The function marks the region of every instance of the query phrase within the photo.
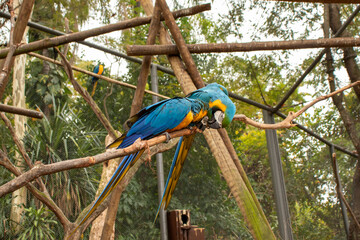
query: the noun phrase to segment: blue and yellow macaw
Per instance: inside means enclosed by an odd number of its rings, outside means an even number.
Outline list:
[[[94,73],[100,75],[102,75],[104,68],[105,67],[101,64],[98,64],[98,65],[94,67],[93,72]],[[92,96],[94,95],[98,81],[98,78],[94,76],[92,78],[92,82],[91,84],[93,85],[93,89],[91,95]]]
[[[217,128],[224,127],[230,123],[235,113],[235,106],[228,97],[226,89],[222,86],[218,84],[209,84],[209,85],[194,92],[183,98],[175,98],[161,101],[150,106],[146,107],[130,118],[126,123],[130,129],[106,148],[125,148],[131,145],[138,139],[147,140],[162,134],[171,132],[192,126]],[[166,208],[168,205],[177,182],[184,162],[192,142],[195,134],[181,138],[178,145],[164,193],[161,206],[165,203]],[[91,208],[81,221],[78,226],[73,232],[87,220],[94,211],[116,186],[140,157],[145,150],[140,151],[124,157],[110,180]]]
[[[198,99],[208,104],[207,116],[203,118],[202,124],[206,127],[217,129],[228,126],[231,122],[235,114],[236,109],[234,104],[228,96],[228,92],[225,87],[216,83],[212,83],[203,88],[193,92],[186,97],[190,99]],[[156,219],[162,206],[167,209],[179,178],[186,158],[193,141],[195,134],[192,135],[184,136],[180,138],[173,160],[169,173],[162,198],[155,218]]]

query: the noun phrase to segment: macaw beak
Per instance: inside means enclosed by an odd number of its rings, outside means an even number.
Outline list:
[[[222,111],[218,110],[219,111],[216,111],[213,115],[212,119],[209,122],[208,120],[208,125],[209,127],[214,129],[218,129],[222,127],[222,123],[224,119],[225,115]]]

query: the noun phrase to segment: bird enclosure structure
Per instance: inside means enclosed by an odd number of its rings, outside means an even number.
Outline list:
[[[0,115],[16,146],[23,164],[13,162],[9,154],[4,149],[0,151],[0,165],[15,176],[0,185],[0,199],[20,189],[26,188],[36,200],[36,204],[44,204],[54,215],[64,231],[63,239],[79,239],[91,223],[91,239],[114,239],[115,220],[122,194],[141,165],[156,154],[159,203],[161,203],[164,190],[164,173],[162,153],[174,147],[178,137],[187,137],[195,134],[194,129],[184,127],[170,132],[166,135],[158,134],[148,139],[140,139],[123,148],[81,155],[73,156],[66,151],[66,159],[44,163],[39,159],[35,161],[29,157],[29,146],[25,145],[14,129],[14,124],[7,118],[12,114],[47,121],[47,112],[28,108],[24,105],[20,107],[8,104],[7,92],[11,81],[10,76],[15,57],[27,55],[53,65],[63,68],[69,81],[67,85],[69,98],[86,100],[81,107],[88,108],[97,119],[97,125],[85,121],[90,117],[84,117],[84,128],[78,127],[81,134],[100,125],[107,135],[103,146],[108,146],[122,135],[116,129],[106,107],[106,98],[112,94],[113,85],[134,90],[130,106],[119,115],[135,116],[142,109],[145,93],[153,96],[152,103],[156,104],[159,100],[171,99],[159,91],[158,75],[175,77],[185,97],[215,81],[208,82],[204,81],[204,73],[198,70],[196,57],[200,54],[232,53],[297,49],[323,49],[315,58],[308,61],[302,67],[297,79],[283,86],[280,100],[272,103],[254,101],[248,97],[240,96],[230,83],[225,83],[229,88],[228,96],[237,104],[245,104],[256,108],[260,117],[246,116],[238,107],[233,120],[248,125],[265,131],[268,160],[276,209],[276,218],[270,218],[264,212],[259,194],[252,186],[255,181],[249,179],[236,145],[240,144],[230,137],[232,133],[223,128],[200,131],[206,142],[207,148],[216,161],[221,176],[221,180],[225,180],[229,190],[228,195],[235,200],[250,236],[255,239],[296,239],[288,199],[286,187],[287,178],[292,178],[291,174],[284,175],[284,151],[279,143],[279,135],[283,129],[296,128],[315,139],[330,152],[326,165],[331,166],[337,198],[335,202],[339,202],[342,218],[341,228],[348,239],[357,239],[360,233],[360,204],[355,200],[360,192],[356,187],[360,168],[359,160],[360,137],[356,130],[358,126],[357,114],[353,123],[344,109],[342,96],[344,91],[349,89],[354,92],[354,101],[358,103],[360,94],[360,74],[350,76],[350,84],[335,85],[334,67],[331,61],[331,48],[344,51],[344,60],[346,67],[360,69],[355,59],[357,52],[352,48],[360,45],[360,39],[352,37],[346,27],[359,21],[358,15],[360,6],[353,7],[353,11],[342,24],[334,24],[335,3],[353,5],[353,1],[340,0],[316,1],[324,8],[324,38],[276,41],[258,41],[235,43],[215,43],[187,44],[181,18],[199,15],[211,10],[211,4],[204,4],[172,12],[165,0],[156,0],[154,4],[149,0],[136,1],[138,5],[136,9],[141,7],[145,16],[141,16],[83,31],[65,33],[29,20],[35,0],[24,0],[20,6],[19,13],[15,14],[12,0],[6,1],[9,13],[2,8],[0,12],[0,17],[11,20],[10,38],[6,47],[0,48],[0,100]],[[81,206],[73,222],[52,195],[53,190],[48,188],[46,182],[47,176],[74,169],[87,168],[99,163],[103,164],[100,182],[95,199],[101,195],[121,162],[120,158],[132,154],[137,156],[138,152],[145,152],[138,160],[131,163],[127,173],[111,188],[112,194],[106,195],[98,205],[98,200],[84,206],[80,200],[75,204]],[[98,63],[102,70],[95,73],[73,63],[65,46],[59,50],[59,46],[76,43],[90,47],[128,61],[130,67],[139,70],[136,84],[114,79],[105,73],[107,67]],[[355,149],[327,139],[323,129],[318,132],[295,121],[307,110],[317,103],[331,98],[345,124],[344,130],[351,140]],[[297,93],[307,77],[321,63],[328,74],[330,93],[324,93],[293,111],[289,111],[285,105]],[[126,44],[126,54],[105,45],[92,43],[84,39],[118,31],[129,31],[137,26],[147,28],[146,45]],[[344,193],[335,152],[344,154],[355,162],[354,190],[351,204],[347,201],[348,196]],[[205,238],[203,229],[180,221],[182,214],[188,216],[188,212],[175,211],[168,214],[174,223],[170,228],[171,236],[184,232]],[[28,43],[21,43],[26,26],[53,36]],[[104,109],[100,104],[95,91],[97,83],[105,82],[112,86],[103,100]],[[162,239],[172,239],[167,233],[166,210],[159,208],[160,235]],[[97,79],[91,95],[87,89],[86,80],[79,78],[80,73]],[[36,53],[35,51],[54,48],[54,56]],[[45,108],[53,112],[59,111],[53,99],[54,104],[46,104]],[[155,63],[154,55],[169,63],[165,66]],[[69,114],[62,117],[80,124],[80,120]],[[275,116],[281,117],[282,121],[276,122]],[[46,75],[43,70],[36,73],[40,75]],[[305,188],[305,192],[311,197],[311,192]],[[76,137],[66,135],[75,142]],[[62,200],[69,200],[70,196],[64,196]],[[151,89],[147,83],[150,75]],[[271,93],[280,96],[279,91]],[[292,1],[296,2],[315,2],[313,1]],[[328,33],[331,27],[333,34]],[[54,151],[47,147],[48,152]]]

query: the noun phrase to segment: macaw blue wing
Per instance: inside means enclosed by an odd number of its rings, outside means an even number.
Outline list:
[[[159,212],[161,208],[167,209],[179,178],[186,158],[193,141],[195,134],[190,135],[181,137],[180,138],[173,160],[169,173],[162,197],[160,202],[154,222],[155,222],[158,216]]]
[[[131,126],[129,130],[107,147],[110,148],[125,148],[133,144],[138,139],[147,140],[165,132],[165,131],[170,132],[187,127],[191,123],[198,120],[198,119],[201,114],[205,115],[206,113],[204,102],[195,99],[179,98],[175,98],[173,99],[165,100],[145,108],[130,119]],[[78,227],[86,221],[89,217],[111,192],[140,157],[145,150],[142,150],[138,152],[124,157],[114,174],[98,198],[77,227],[73,232],[75,232]],[[190,145],[185,144],[180,149],[179,158],[181,163],[181,167],[177,164],[174,171],[177,177],[169,186],[172,186],[170,193],[170,198],[181,171],[182,165],[192,141],[192,137],[186,137],[183,142],[187,143],[191,138]]]

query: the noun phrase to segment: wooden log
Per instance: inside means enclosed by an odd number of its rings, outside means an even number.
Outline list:
[[[104,26],[75,33],[72,33],[52,38],[49,38],[22,45],[17,48],[13,56],[17,55],[39,50],[52,47],[57,46],[71,42],[81,41],[87,38],[92,37],[111,32],[131,28],[142,25],[150,23],[152,16],[147,17],[139,17]],[[210,4],[204,4],[191,8],[180,10],[173,13],[174,18],[177,18],[196,14],[210,9]],[[0,59],[5,58],[8,52],[9,52],[9,48],[5,48],[0,50]]]
[[[342,37],[344,38],[319,39],[301,40],[279,41],[256,42],[238,43],[221,43],[199,44],[188,44],[186,45],[191,53],[195,54],[204,53],[209,53],[240,52],[259,51],[282,50],[296,49],[315,48],[342,47],[349,47],[360,46],[360,38]],[[178,55],[179,51],[175,45],[154,45],[150,46],[146,45],[128,45],[126,51],[129,56],[156,55]]]

